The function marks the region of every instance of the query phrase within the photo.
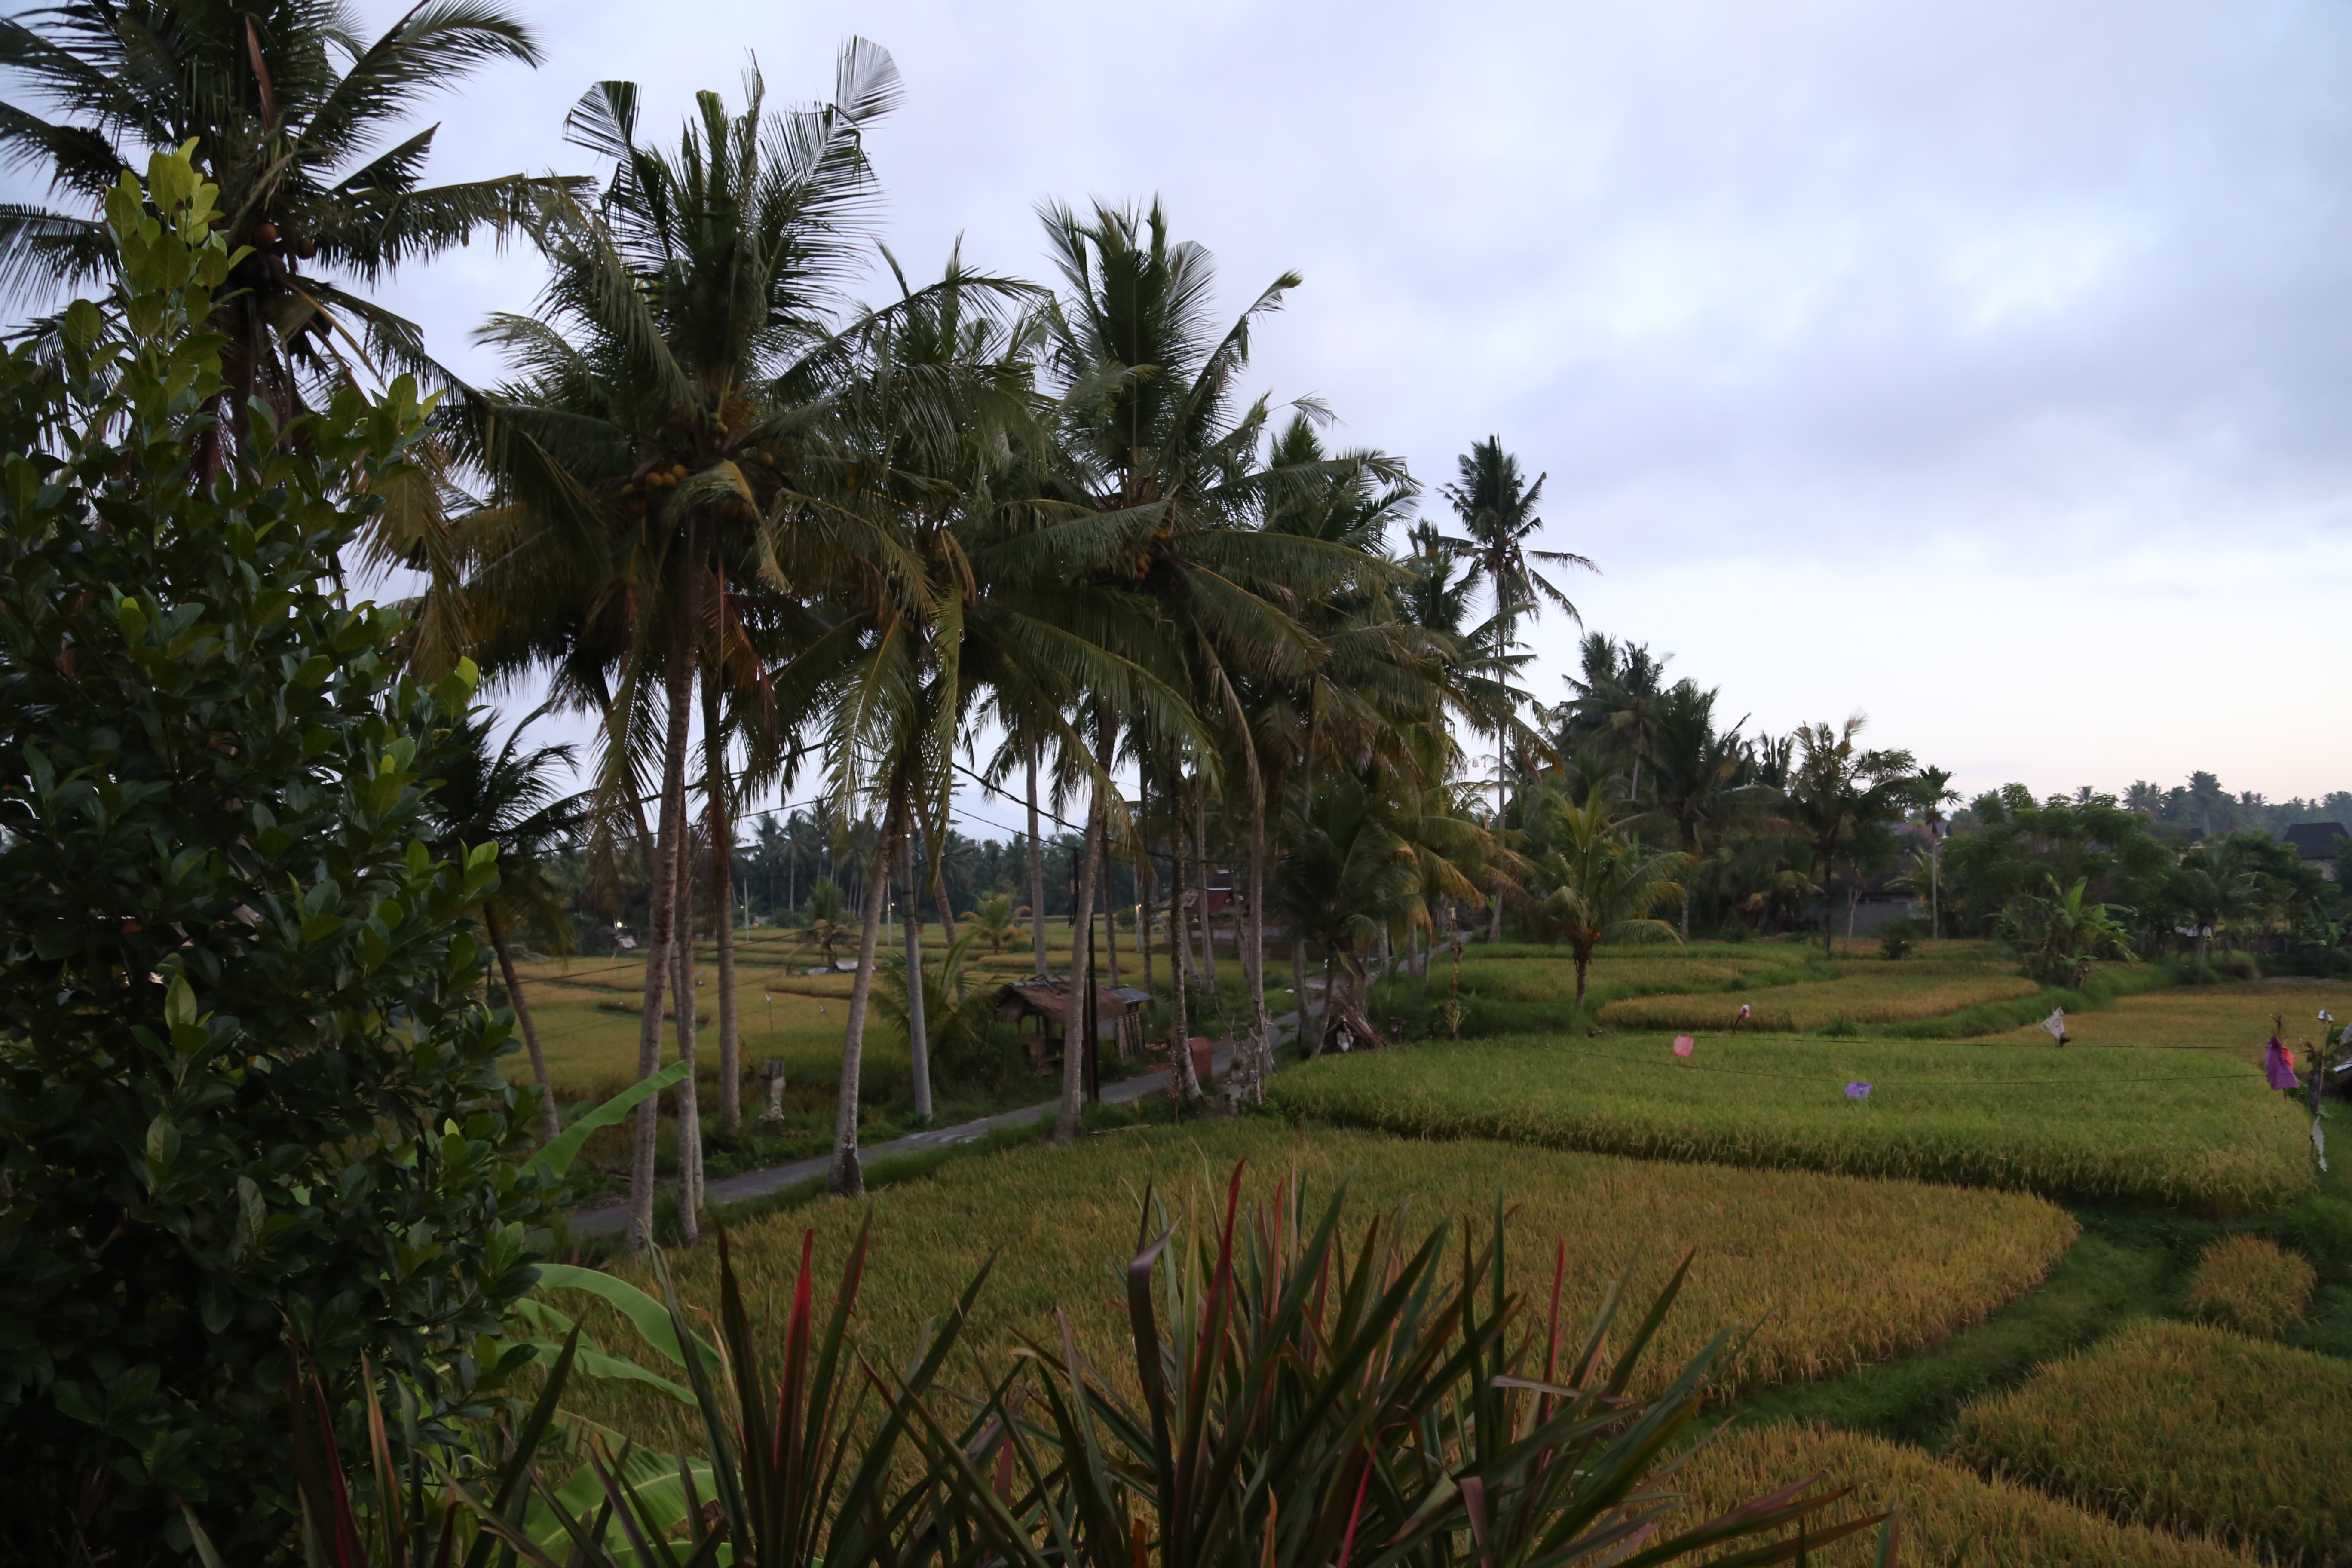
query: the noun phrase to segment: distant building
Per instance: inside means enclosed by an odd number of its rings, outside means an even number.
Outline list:
[[[2307,865],[2315,865],[2324,877],[2334,880],[2340,841],[2352,836],[2340,822],[2327,821],[2294,825],[2285,828],[2284,840],[2295,849],[2301,860]]]

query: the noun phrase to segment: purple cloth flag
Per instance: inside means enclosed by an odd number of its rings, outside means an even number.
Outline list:
[[[1868,1099],[1873,1086],[1868,1082],[1855,1081],[1847,1083],[1844,1093],[1851,1100],[1858,1100]]]
[[[2268,1082],[2272,1089],[2292,1090],[2300,1087],[2294,1070],[2292,1053],[2284,1047],[2274,1035],[2268,1042],[2265,1056],[2265,1070]]]

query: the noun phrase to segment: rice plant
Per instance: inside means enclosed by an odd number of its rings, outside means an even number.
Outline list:
[[[2141,1525],[2124,1524],[2026,1486],[1986,1478],[1911,1446],[1872,1436],[1790,1425],[1773,1425],[1735,1432],[1695,1458],[1676,1477],[1689,1494],[1685,1516],[1701,1517],[1723,1502],[1816,1474],[1869,1476],[1871,1499],[1900,1512],[1903,1561],[1927,1568],[2248,1568],[2248,1558],[2218,1542],[2176,1537]],[[1872,1561],[1865,1543],[1849,1540],[1812,1552],[1814,1568],[1863,1568]]]
[[[1989,1475],[2023,1482],[2122,1520],[2189,1536],[2206,1535],[2287,1562],[2322,1568],[2352,1553],[2352,1485],[2344,1477],[2347,1435],[2352,1433],[2352,1363],[2195,1324],[2149,1320],[2136,1323],[2083,1354],[2048,1364],[2020,1388],[1969,1406],[1957,1423],[1950,1453]]]
[[[2259,1338],[2278,1338],[2305,1315],[2316,1284],[2316,1271],[2308,1260],[2263,1237],[2241,1234],[2221,1237],[2203,1249],[2183,1307],[2193,1317]]]
[[[2307,1125],[2246,1066],[2198,1054],[1889,1041],[1702,1037],[1690,1058],[1675,1058],[1665,1037],[1552,1036],[1429,1047],[1325,1059],[1283,1074],[1268,1088],[1272,1101],[1294,1116],[1415,1136],[1496,1139],[1553,1148],[2022,1189],[2071,1197],[2135,1200],[2223,1214],[2277,1208],[2313,1190]]]
[[[882,1192],[873,1209],[874,1255],[860,1309],[866,1330],[885,1344],[911,1342],[927,1319],[951,1308],[950,1284],[993,1259],[992,1284],[963,1328],[967,1342],[982,1352],[1057,1334],[1066,1316],[1080,1351],[1100,1367],[1125,1368],[1122,1273],[1132,1249],[1137,1200],[1148,1187],[1210,1206],[1225,1167],[1249,1160],[1252,1194],[1269,1202],[1277,1179],[1294,1176],[1324,1193],[1346,1183],[1356,1203],[1381,1209],[1408,1203],[1423,1220],[1489,1212],[1498,1194],[1511,1205],[1515,1233],[1544,1242],[1512,1252],[1510,1288],[1531,1298],[1549,1297],[1555,1260],[1565,1262],[1565,1310],[1597,1311],[1604,1282],[1630,1270],[1637,1291],[1662,1289],[1676,1256],[1696,1254],[1677,1312],[1659,1332],[1662,1363],[1677,1366],[1698,1353],[1715,1326],[1731,1320],[1757,1325],[1741,1357],[1716,1373],[1725,1396],[1833,1374],[1904,1354],[1966,1326],[2040,1280],[2073,1241],[2076,1227],[2062,1209],[2026,1195],[1783,1172],[1761,1173],[1460,1142],[1404,1141],[1253,1120],[1103,1135],[1070,1147],[960,1160],[928,1180]],[[806,1222],[826,1267],[845,1257],[865,1220],[852,1206],[831,1205],[762,1220],[734,1234],[734,1268],[749,1300],[790,1300]],[[578,1390],[574,1409],[650,1440],[665,1432],[664,1401],[644,1385],[607,1383]],[[670,1258],[679,1296],[696,1310],[717,1307],[716,1258],[703,1247]],[[585,1317],[600,1344],[620,1350],[638,1343],[626,1326],[599,1310]],[[621,1274],[653,1289],[648,1269],[623,1267]]]

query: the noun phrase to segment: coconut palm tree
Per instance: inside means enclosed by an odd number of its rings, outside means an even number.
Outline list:
[[[1824,956],[1832,952],[1832,929],[1826,902],[1831,878],[1840,859],[1849,860],[1849,904],[1858,895],[1860,848],[1879,843],[1888,824],[1898,821],[1917,797],[1916,762],[1908,751],[1864,749],[1855,739],[1868,721],[1858,712],[1838,726],[1826,722],[1801,725],[1795,735],[1799,752],[1780,803],[1780,812],[1809,852],[1824,898],[1822,927]]]
[[[1617,941],[1678,940],[1675,926],[1652,917],[1653,910],[1677,899],[1686,858],[1676,851],[1654,851],[1627,837],[1600,795],[1590,795],[1581,803],[1549,792],[1534,813],[1540,848],[1533,874],[1540,896],[1539,917],[1570,946],[1576,971],[1578,1005],[1585,1002],[1590,962],[1599,943]]]
[[[434,186],[424,180],[436,128],[401,135],[400,123],[427,94],[452,89],[481,65],[508,59],[535,66],[541,55],[528,28],[507,9],[478,0],[417,4],[372,43],[354,36],[351,12],[329,0],[258,0],[236,6],[177,4],[170,0],[67,0],[0,21],[0,64],[18,84],[0,110],[0,154],[45,173],[64,206],[0,205],[0,295],[29,302],[112,275],[117,262],[99,207],[127,165],[191,142],[203,177],[220,187],[227,244],[247,253],[215,302],[211,326],[224,336],[222,415],[239,441],[247,436],[250,399],[259,396],[280,426],[300,407],[302,383],[345,377],[356,362],[381,369],[429,370],[419,328],[359,292],[489,228],[503,231],[574,182],[521,175]]]
[[[1581,625],[1575,605],[1539,568],[1546,566],[1597,570],[1591,559],[1571,552],[1533,550],[1529,543],[1544,523],[1536,513],[1547,475],[1526,483],[1516,457],[1502,449],[1498,436],[1491,436],[1457,459],[1457,479],[1442,489],[1465,534],[1457,541],[1491,598],[1494,612],[1488,623],[1487,658],[1498,674],[1517,647],[1521,616],[1538,615],[1547,602]],[[1499,715],[1496,730],[1496,820],[1499,826],[1505,815],[1511,725]],[[1502,900],[1496,898],[1490,937],[1499,939]]]
[[[1931,917],[1930,936],[1940,940],[1940,856],[1948,807],[1958,803],[1961,796],[1951,786],[1952,773],[1934,766],[1923,766],[1917,771],[1915,801],[1918,817],[1929,835],[1927,852]]]
[[[1298,603],[1364,580],[1370,563],[1349,543],[1257,526],[1270,502],[1294,489],[1360,469],[1380,484],[1402,481],[1402,468],[1390,459],[1361,457],[1298,464],[1261,458],[1272,409],[1265,396],[1244,403],[1236,384],[1248,367],[1253,331],[1300,281],[1295,273],[1279,276],[1219,335],[1206,314],[1214,266],[1202,247],[1171,239],[1164,210],[1097,206],[1085,217],[1058,205],[1044,210],[1050,247],[1064,285],[1051,318],[1050,365],[1060,404],[1055,430],[1072,497],[1094,516],[1073,540],[1091,546],[1076,564],[1098,583],[1139,596],[1153,613],[1117,627],[1131,656],[1225,740],[1250,821],[1241,953],[1250,1013],[1248,1061],[1260,1076],[1272,1069],[1271,1026],[1264,1007],[1263,922],[1269,788],[1238,681],[1261,675],[1296,679],[1323,651],[1294,611]],[[1075,1121],[1076,1079],[1065,1080],[1065,1120]],[[1097,756],[1116,754],[1100,735]]]
[[[640,139],[638,89],[625,80],[598,83],[572,111],[566,137],[613,165],[596,202],[554,201],[531,224],[551,271],[537,314],[496,316],[480,336],[507,355],[517,378],[455,399],[446,423],[461,454],[491,476],[492,491],[460,528],[471,567],[465,587],[473,620],[540,660],[555,646],[606,692],[596,794],[601,830],[608,834],[653,775],[659,805],[639,1066],[643,1075],[658,1066],[663,992],[677,930],[677,859],[687,841],[686,767],[696,670],[708,656],[749,677],[819,632],[803,596],[846,547],[879,553],[871,511],[844,503],[823,424],[856,353],[833,331],[875,198],[862,133],[898,100],[898,73],[885,52],[855,39],[841,52],[833,102],[793,112],[769,111],[756,70],[740,115],[704,92],[674,153]],[[650,1099],[639,1110],[631,1192],[633,1246],[650,1246],[655,1120]]]
[[[962,918],[978,935],[989,942],[992,953],[1001,954],[1011,937],[1023,910],[1016,907],[1011,894],[1000,892],[982,897],[975,910],[967,911]]]
[[[1647,646],[1619,641],[1594,632],[1582,640],[1580,674],[1564,678],[1572,696],[1560,710],[1563,751],[1596,745],[1628,773],[1625,798],[1629,805],[1639,805],[1642,771],[1656,740],[1657,728],[1669,697],[1663,674],[1667,659],[1652,655]]]
[[[1703,690],[1685,679],[1669,689],[1651,718],[1648,752],[1653,763],[1653,819],[1662,820],[1694,868],[1734,832],[1761,821],[1769,805],[1769,793],[1744,783],[1748,752],[1737,725],[1720,731],[1714,725],[1715,689]],[[1692,877],[1683,877],[1679,933],[1685,942],[1690,939]]]
[[[1332,1037],[1344,1032],[1367,1044],[1378,1044],[1377,1033],[1364,1015],[1368,954],[1379,938],[1406,929],[1422,916],[1423,868],[1413,848],[1388,820],[1393,811],[1359,776],[1339,772],[1320,782],[1284,833],[1286,854],[1275,879],[1275,896],[1295,935],[1313,939],[1327,953],[1327,984],[1321,1027],[1311,1037],[1302,1026],[1300,1039],[1307,1056],[1318,1055]]]
[[[560,776],[571,770],[575,752],[570,744],[521,748],[523,731],[548,710],[541,708],[516,722],[493,751],[493,725],[487,710],[471,710],[453,726],[434,761],[437,784],[427,797],[427,808],[445,837],[444,853],[457,853],[487,842],[498,844],[499,888],[482,909],[482,919],[541,1095],[544,1136],[552,1140],[559,1129],[551,1083],[530,1008],[512,956],[510,932],[521,925],[541,931],[559,955],[572,950],[564,894],[553,880],[553,852],[571,842],[583,815],[582,799],[561,793]]]

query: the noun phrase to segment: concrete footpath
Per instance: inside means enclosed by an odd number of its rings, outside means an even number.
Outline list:
[[[981,1140],[995,1130],[1023,1127],[1055,1114],[1059,1099],[946,1127],[931,1129],[860,1149],[861,1161],[866,1164]],[[755,1170],[705,1184],[705,1203],[708,1207],[739,1203],[790,1188],[825,1174],[832,1165],[829,1153],[788,1164]],[[1125,1103],[1168,1091],[1172,1069],[1165,1068],[1103,1086],[1102,1103]],[[628,1211],[625,1203],[572,1214],[569,1227],[575,1237],[621,1233],[625,1226]],[[1234,1047],[1220,1046],[1213,1053],[1213,1071],[1222,1078],[1231,1062]],[[1296,1016],[1290,1015],[1276,1022],[1277,1033]]]

